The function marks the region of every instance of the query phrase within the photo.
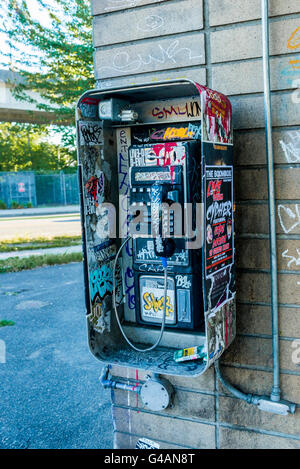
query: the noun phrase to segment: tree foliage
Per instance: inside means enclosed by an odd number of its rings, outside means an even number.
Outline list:
[[[66,170],[67,168],[74,167],[76,163],[76,151],[69,148],[49,143],[49,131],[47,127],[39,125],[27,124],[1,123],[0,126],[0,171],[23,171],[21,170],[49,171]]]
[[[8,0],[8,12],[11,22],[7,32],[9,36],[13,57],[14,69],[25,79],[15,87],[14,92],[17,98],[35,103],[40,110],[54,111],[61,123],[68,121],[74,124],[74,114],[76,101],[84,91],[94,87],[92,29],[90,7],[90,0],[35,0],[36,5],[41,13],[32,10],[32,0]],[[26,95],[27,90],[37,91],[47,102],[41,103]]]

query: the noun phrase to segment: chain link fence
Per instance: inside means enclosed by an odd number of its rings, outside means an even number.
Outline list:
[[[32,171],[24,172],[0,172],[0,208],[16,208],[19,206],[27,207],[67,205],[79,204],[79,198],[77,174],[66,174],[62,172],[58,173],[51,173],[39,174]]]

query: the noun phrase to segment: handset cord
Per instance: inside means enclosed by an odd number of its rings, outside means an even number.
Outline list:
[[[160,343],[164,333],[166,318],[167,289],[167,263],[163,261],[164,273],[164,303],[163,312],[162,323],[159,336],[155,344],[150,347],[145,349],[141,349],[135,346],[128,338],[125,333],[121,324],[117,310],[116,301],[116,287],[115,283],[116,277],[116,268],[119,256],[123,248],[131,238],[130,235],[122,244],[119,249],[116,255],[113,268],[113,306],[117,322],[121,332],[124,338],[131,348],[139,352],[148,352],[153,350],[158,347]]]

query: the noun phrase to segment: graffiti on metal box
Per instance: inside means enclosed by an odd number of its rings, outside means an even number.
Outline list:
[[[88,122],[82,121],[84,122],[80,122],[79,128],[80,136],[80,145],[90,145],[88,146],[97,145],[102,145],[103,143],[103,129],[102,125],[97,122]]]

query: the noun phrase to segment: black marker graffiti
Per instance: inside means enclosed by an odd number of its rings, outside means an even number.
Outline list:
[[[80,141],[81,145],[99,145],[103,144],[103,130],[101,126],[100,127],[98,123],[92,122],[81,122],[80,127]]]

